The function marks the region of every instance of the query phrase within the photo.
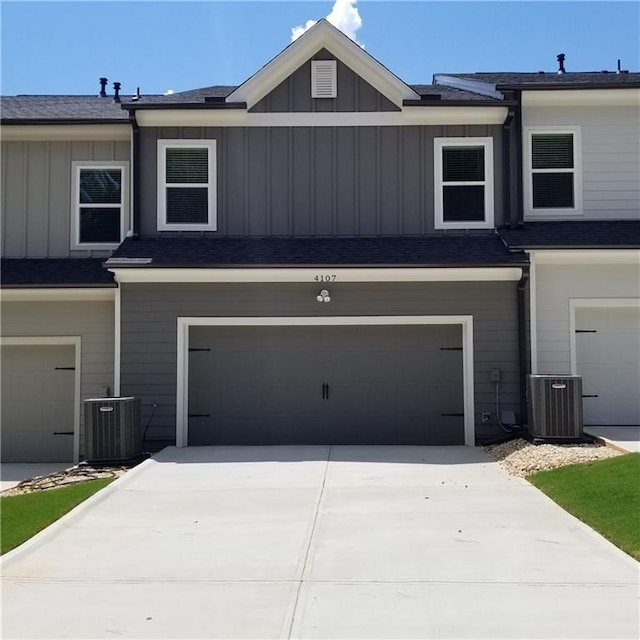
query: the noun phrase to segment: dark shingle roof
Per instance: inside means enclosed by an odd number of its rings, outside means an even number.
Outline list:
[[[0,263],[2,287],[115,287],[113,275],[103,267],[104,259],[84,258],[36,259],[26,258],[3,258]]]
[[[128,113],[122,109],[120,104],[115,102],[112,97],[102,98],[98,96],[65,96],[43,95],[21,95],[17,96],[3,96],[0,101],[0,114],[3,121],[20,120],[58,120],[80,121],[127,121]]]
[[[129,266],[158,267],[176,266],[193,267],[206,267],[275,266],[354,265],[407,267],[412,266],[482,266],[523,264],[527,262],[526,255],[509,253],[497,235],[463,236],[444,235],[427,237],[320,238],[273,237],[269,238],[241,237],[159,237],[140,239],[126,239],[107,264],[111,266],[124,259],[119,266],[127,266],[126,259],[152,259],[149,264],[133,263]]]
[[[511,249],[534,248],[560,249],[565,248],[579,249],[600,248],[640,248],[640,220],[626,220],[624,221],[569,221],[547,222],[527,222],[521,229],[502,229],[498,232]]]
[[[557,88],[562,87],[589,88],[596,86],[606,88],[640,87],[640,73],[592,72],[569,72],[562,74],[554,72],[523,73],[513,72],[494,72],[488,73],[480,72],[478,73],[451,73],[435,74],[439,76],[446,76],[468,80],[473,80],[494,85],[498,88],[513,88],[530,87],[535,88],[544,85],[552,86]]]

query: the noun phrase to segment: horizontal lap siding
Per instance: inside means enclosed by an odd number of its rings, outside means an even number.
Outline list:
[[[583,197],[584,219],[640,219],[640,188],[638,178],[640,174],[640,123],[637,106],[597,106],[547,107],[532,106],[523,108],[523,126],[581,126]]]
[[[345,127],[244,128],[186,127],[141,128],[141,229],[143,235],[157,235],[157,139],[215,139],[217,143],[217,197],[218,235],[288,236],[417,235],[434,232],[433,151],[435,137],[494,136],[494,190],[496,227],[502,223],[502,126],[469,126]]]
[[[84,399],[104,396],[105,386],[113,395],[114,373],[114,305],[110,302],[49,302],[2,302],[2,337],[26,337],[81,336],[81,403]],[[83,453],[84,418],[81,410],[81,429],[80,452]]]
[[[478,437],[496,434],[496,426],[480,424],[480,412],[495,413],[495,386],[490,380],[490,369],[502,369],[502,409],[518,411],[519,405],[516,283],[445,283],[393,284],[329,284],[332,300],[329,305],[319,305],[315,299],[319,286],[315,284],[288,284],[232,285],[194,284],[122,285],[122,394],[141,395],[145,425],[156,405],[149,432],[149,439],[173,441],[175,433],[176,353],[177,317],[276,316],[441,315],[474,315],[474,337],[476,420]]]
[[[589,265],[565,265],[535,264],[538,374],[569,374],[571,369],[570,354],[570,322],[569,299],[574,298],[638,298],[640,294],[640,264]]]
[[[130,144],[125,141],[2,141],[2,257],[27,257],[31,258],[58,257],[83,257],[108,255],[105,251],[70,250],[70,228],[72,212],[72,161],[130,161]]]

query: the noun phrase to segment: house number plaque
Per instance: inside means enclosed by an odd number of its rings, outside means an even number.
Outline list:
[[[324,275],[317,275],[314,277],[314,281],[317,282],[335,282],[336,280],[336,275],[334,274],[326,274]]]

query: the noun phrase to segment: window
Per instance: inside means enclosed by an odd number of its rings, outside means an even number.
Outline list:
[[[74,212],[72,224],[72,246],[78,248],[107,248],[117,246],[125,235],[126,205],[128,200],[127,183],[126,179],[128,164],[121,162],[73,162],[73,194]]]
[[[216,230],[216,141],[166,140],[158,140],[158,230]]]
[[[436,138],[434,142],[434,184],[435,228],[441,229],[452,228],[471,229],[492,228],[494,223],[493,200],[493,138]]]
[[[526,167],[528,178],[526,182],[527,193],[525,194],[528,214],[581,213],[580,159],[579,128],[528,128],[526,139]]]

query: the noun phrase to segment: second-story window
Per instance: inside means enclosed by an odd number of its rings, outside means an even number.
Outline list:
[[[435,228],[443,229],[450,228],[472,229],[483,228],[492,228],[494,223],[493,200],[493,138],[436,138],[434,142],[434,186]]]
[[[526,172],[525,189],[526,209],[529,214],[573,214],[580,213],[581,205],[580,164],[580,137],[578,128],[538,128],[530,127],[526,133],[525,164]]]
[[[180,140],[159,140],[158,145],[158,230],[216,230],[216,142],[212,140],[202,141]]]

